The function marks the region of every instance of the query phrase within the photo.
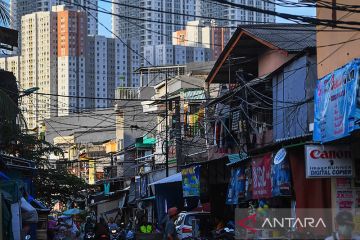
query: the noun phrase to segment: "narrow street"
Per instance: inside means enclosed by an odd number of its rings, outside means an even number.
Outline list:
[[[0,0],[0,240],[226,240],[297,239],[360,240],[360,37],[360,0],[151,0]]]

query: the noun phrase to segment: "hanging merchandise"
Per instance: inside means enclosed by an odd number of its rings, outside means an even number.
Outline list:
[[[104,194],[105,196],[109,195],[110,191],[110,183],[104,183]]]
[[[271,196],[271,176],[270,178],[271,172],[271,153],[267,153],[269,154],[265,154],[262,158],[253,159],[252,164],[252,169],[253,191],[253,199],[270,198]]]
[[[290,165],[288,160],[286,150],[282,147],[276,154],[273,160],[272,168],[271,169],[272,191],[272,195],[274,196],[278,196],[291,195]]]
[[[239,197],[240,198],[244,198],[245,196],[245,173],[244,168],[238,168],[236,169],[232,169],[231,172],[231,179],[228,187],[228,191],[227,195],[226,204],[230,205],[234,205],[238,204]]]
[[[194,166],[196,167],[191,167],[184,169],[181,171],[182,177],[183,193],[183,197],[199,197],[200,195],[200,166]]]

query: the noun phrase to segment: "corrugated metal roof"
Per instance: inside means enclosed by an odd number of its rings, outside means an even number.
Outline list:
[[[205,90],[198,89],[197,90],[193,90],[185,91],[184,94],[184,99],[186,100],[190,100],[205,99],[206,97],[204,91]]]
[[[307,48],[316,47],[316,27],[312,25],[306,24],[285,24],[265,24],[243,25],[238,26],[245,31],[279,48],[290,52],[297,51],[301,51]]]

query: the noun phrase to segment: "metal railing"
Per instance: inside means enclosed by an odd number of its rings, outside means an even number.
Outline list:
[[[139,99],[139,88],[135,87],[120,87],[116,89],[115,95],[116,99]]]

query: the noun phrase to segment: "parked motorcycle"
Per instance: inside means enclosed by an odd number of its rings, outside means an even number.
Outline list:
[[[130,221],[127,226],[121,230],[121,231],[119,235],[119,239],[122,240],[135,240],[135,235],[133,231],[132,230],[132,224]],[[122,225],[123,227],[123,224]]]
[[[234,229],[227,227],[224,228],[219,231],[216,231],[213,237],[215,238],[213,239],[226,240],[234,240],[235,238],[235,233]]]
[[[121,233],[119,228],[116,226],[112,226],[109,228],[110,232],[110,240],[118,240],[120,237],[120,233]]]
[[[87,232],[86,234],[85,232],[84,240],[90,240],[95,239],[95,233],[93,232]]]

